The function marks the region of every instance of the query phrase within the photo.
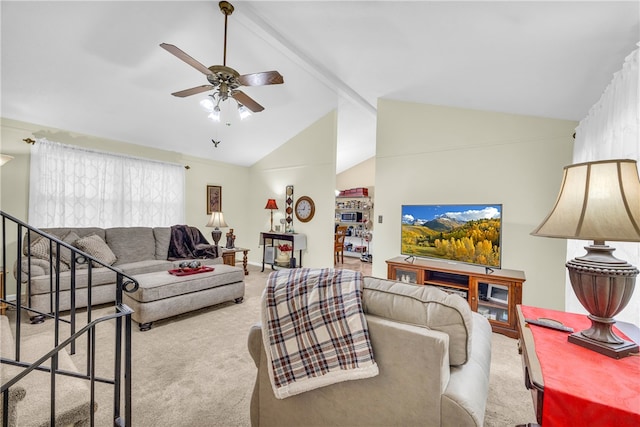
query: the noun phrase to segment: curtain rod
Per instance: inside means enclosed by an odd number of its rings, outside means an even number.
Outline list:
[[[26,143],[34,145],[36,142],[34,139],[30,138],[25,138],[22,140]],[[190,169],[190,166],[188,165],[184,165],[184,168],[188,170]],[[162,162],[160,163],[164,163],[166,162]]]

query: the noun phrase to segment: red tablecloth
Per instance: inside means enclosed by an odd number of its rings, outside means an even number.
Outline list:
[[[640,426],[640,356],[631,356],[621,359],[614,359],[568,342],[568,333],[541,327],[534,325],[529,325],[534,338],[536,352],[541,366],[544,383],[544,395],[542,421],[543,427],[566,426]],[[590,320],[584,315],[563,312],[526,306],[521,306],[525,318],[550,318],[561,322],[577,331],[588,329],[591,325]],[[616,329],[617,334],[626,339],[628,338]]]

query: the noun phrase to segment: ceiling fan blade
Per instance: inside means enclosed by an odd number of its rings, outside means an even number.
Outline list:
[[[213,74],[210,70],[202,64],[187,54],[177,47],[173,45],[165,43],[161,43],[160,46],[161,47],[199,71],[206,75]]]
[[[275,71],[270,71],[251,74],[242,75],[238,77],[238,81],[245,86],[258,86],[265,85],[280,84],[284,83],[283,77],[279,72],[274,70]]]
[[[203,86],[199,86],[184,90],[172,93],[173,96],[180,97],[185,97],[200,93],[209,90],[214,89],[214,85],[201,85]]]
[[[232,97],[239,103],[245,106],[250,110],[255,113],[264,110],[264,108],[254,100],[243,92],[238,90],[237,90],[232,93]]]

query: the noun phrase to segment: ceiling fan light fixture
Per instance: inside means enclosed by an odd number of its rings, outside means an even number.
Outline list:
[[[208,116],[208,118],[215,122],[220,122],[221,117],[221,113],[220,109],[218,105],[216,105]]]
[[[200,103],[201,107],[206,111],[210,113],[213,113],[215,104],[214,104],[212,95],[210,95],[206,97],[207,98],[201,100]]]
[[[238,113],[240,117],[241,120],[244,120],[248,118],[252,115],[250,110],[245,106],[241,104],[238,104]]]

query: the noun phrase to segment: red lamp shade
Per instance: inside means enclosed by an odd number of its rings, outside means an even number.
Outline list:
[[[265,209],[278,209],[275,199],[268,199],[267,204],[266,203]]]

